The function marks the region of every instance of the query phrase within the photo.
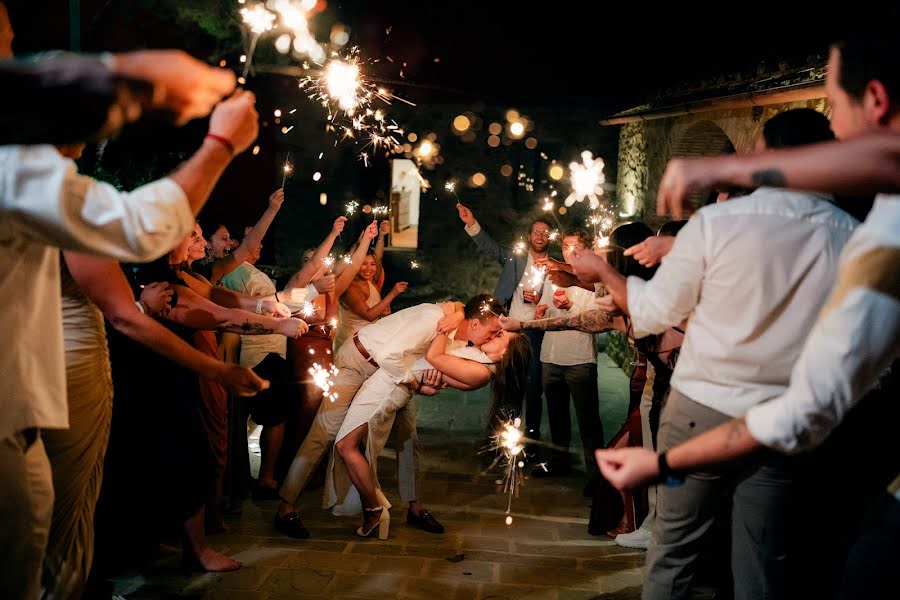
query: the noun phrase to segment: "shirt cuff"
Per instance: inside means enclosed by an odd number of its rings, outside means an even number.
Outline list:
[[[645,328],[643,324],[644,319],[640,313],[640,299],[644,290],[643,289],[647,282],[639,277],[633,276],[629,276],[626,280],[626,284],[629,314],[631,321],[633,339],[639,339],[652,334],[652,332]]]
[[[779,452],[790,453],[800,450],[799,441],[793,434],[789,419],[783,408],[784,402],[783,397],[778,397],[761,404],[752,407],[745,413],[745,421],[749,432],[754,439],[760,443]]]
[[[470,237],[474,237],[480,233],[481,229],[480,225],[477,221],[470,226],[467,226],[464,228],[466,232]]]

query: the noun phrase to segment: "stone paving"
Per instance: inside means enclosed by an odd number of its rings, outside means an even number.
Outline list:
[[[567,479],[527,480],[512,505],[514,522],[505,526],[506,496],[499,492],[495,475],[482,473],[479,451],[488,399],[486,391],[443,393],[435,398],[419,398],[419,432],[423,448],[424,479],[423,496],[427,506],[447,528],[444,535],[433,535],[405,525],[405,509],[396,494],[395,457],[390,447],[379,461],[380,477],[386,496],[394,503],[389,540],[363,540],[353,536],[359,517],[334,517],[320,508],[320,489],[302,497],[299,510],[313,537],[303,541],[281,536],[271,526],[277,502],[246,502],[243,517],[229,522],[230,532],[210,537],[212,545],[242,560],[245,566],[234,574],[187,574],[178,568],[178,556],[162,561],[144,573],[118,580],[117,592],[130,599],[181,597],[223,599],[274,600],[283,598],[338,599],[410,598],[427,600],[524,599],[638,599],[644,553],[620,548],[610,538],[587,535],[589,500],[582,497],[583,477],[579,471]],[[614,433],[626,408],[627,378],[601,355],[601,400],[607,437]]]

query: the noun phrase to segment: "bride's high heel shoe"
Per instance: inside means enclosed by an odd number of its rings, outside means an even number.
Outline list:
[[[384,540],[388,539],[390,519],[390,513],[384,506],[375,508],[364,508],[364,511],[370,513],[381,512],[378,521],[367,530],[364,529],[365,525],[362,526],[357,529],[356,534],[361,537],[368,537],[378,528],[378,540]]]

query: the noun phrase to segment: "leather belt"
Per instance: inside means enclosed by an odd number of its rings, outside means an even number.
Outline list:
[[[354,334],[353,341],[357,349],[364,359],[376,368],[380,368],[376,361],[372,358],[356,335]]]

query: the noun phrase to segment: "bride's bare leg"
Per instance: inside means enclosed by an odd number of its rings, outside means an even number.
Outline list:
[[[348,434],[335,444],[335,450],[344,462],[347,468],[351,480],[358,491],[365,508],[375,508],[382,506],[376,493],[375,480],[369,464],[360,449],[360,445],[366,438],[368,434],[368,424],[364,423]],[[365,512],[365,527],[372,525],[379,517],[378,513]]]

